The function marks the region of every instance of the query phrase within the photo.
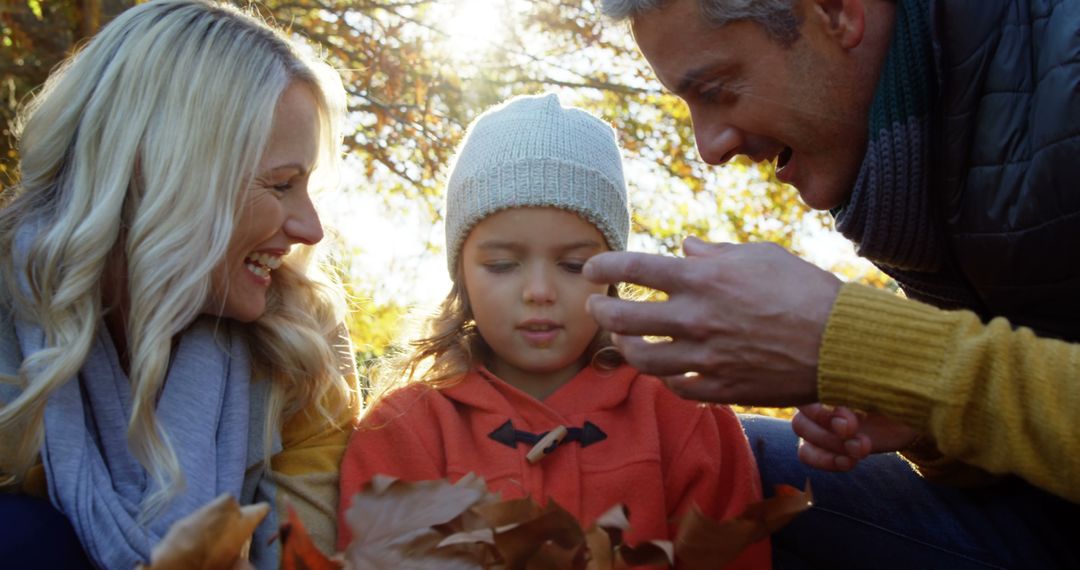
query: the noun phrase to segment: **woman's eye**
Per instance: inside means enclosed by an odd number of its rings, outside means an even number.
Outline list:
[[[281,184],[275,184],[270,187],[275,191],[281,193],[285,192],[292,188],[292,183],[283,183]]]

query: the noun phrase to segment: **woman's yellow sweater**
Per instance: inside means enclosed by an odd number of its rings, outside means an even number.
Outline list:
[[[948,461],[966,463],[995,474],[1015,474],[1037,486],[1075,502],[1080,502],[1080,345],[1038,337],[1028,328],[1013,329],[1007,320],[999,317],[984,325],[975,314],[967,311],[946,311],[862,285],[846,284],[841,290],[827,324],[820,353],[818,396],[823,403],[845,406],[894,417],[929,434],[946,460],[927,463],[926,476],[950,471]]]

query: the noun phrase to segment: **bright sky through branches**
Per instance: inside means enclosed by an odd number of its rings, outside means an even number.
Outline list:
[[[497,44],[506,37],[508,29],[508,12],[505,0],[454,0],[446,4],[449,9],[448,18],[440,20],[446,23],[442,30],[447,34],[446,46],[452,59],[476,60],[488,49]]]

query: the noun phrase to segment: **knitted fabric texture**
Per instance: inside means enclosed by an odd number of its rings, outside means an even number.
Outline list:
[[[942,306],[961,306],[970,301],[970,293],[954,285],[946,278],[955,271],[947,256],[942,227],[928,189],[931,108],[937,95],[937,83],[930,36],[928,0],[906,0],[897,3],[895,30],[871,108],[868,146],[854,189],[847,203],[833,211],[838,231],[856,244],[858,254],[872,261],[886,273],[897,279],[908,293]]]
[[[514,98],[484,113],[473,122],[457,155],[448,183],[445,225],[448,270],[454,277],[462,246],[470,230],[485,217],[504,209],[518,207],[554,207],[577,213],[598,228],[612,250],[625,250],[630,224],[630,218],[620,153],[613,128],[587,111],[563,107],[555,94]]]

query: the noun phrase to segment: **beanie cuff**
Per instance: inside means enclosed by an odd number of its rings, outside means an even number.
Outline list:
[[[447,259],[449,274],[454,275],[461,249],[468,234],[478,222],[496,212],[506,209],[520,207],[552,207],[576,213],[597,227],[604,237],[610,250],[625,250],[630,221],[623,188],[596,169],[577,163],[551,158],[528,158],[520,160],[501,163],[495,167],[458,181],[459,186],[448,197],[446,217],[447,223]]]

